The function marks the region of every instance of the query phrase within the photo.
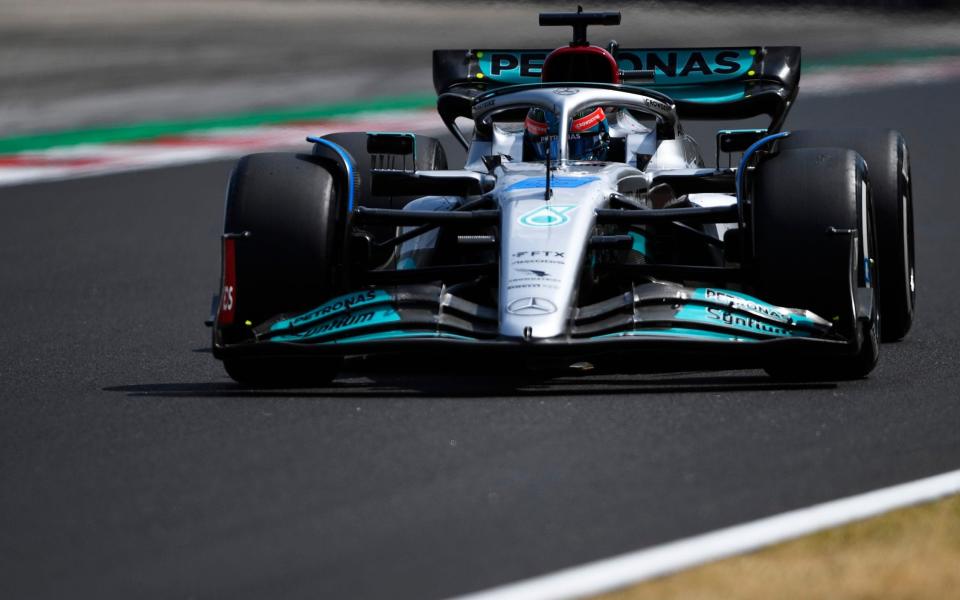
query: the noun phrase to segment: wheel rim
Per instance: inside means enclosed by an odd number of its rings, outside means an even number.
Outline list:
[[[875,257],[877,256],[877,244],[874,208],[870,199],[869,188],[867,184],[863,198],[863,218],[862,225],[865,239],[863,248],[865,255],[859,263],[858,267],[863,271],[858,278],[871,290],[872,298],[872,305],[869,332],[869,341],[865,339],[863,343],[869,343],[873,348],[872,352],[875,358],[877,356],[880,343],[881,317],[879,306],[880,297],[878,292],[881,284],[880,269]]]
[[[914,308],[916,295],[914,240],[914,229],[912,203],[912,180],[909,163],[906,164],[906,179],[903,183],[904,187],[902,197],[904,228],[904,240],[905,272],[907,276],[907,305],[908,313],[912,316]],[[903,160],[907,160],[905,152]]]

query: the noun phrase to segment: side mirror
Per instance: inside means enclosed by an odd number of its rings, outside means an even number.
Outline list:
[[[655,70],[620,70],[620,76],[622,81],[628,83],[638,83],[642,82],[647,83],[653,83],[655,80]]]
[[[411,155],[415,154],[415,135],[410,133],[369,133],[367,140],[367,153],[374,154]]]
[[[719,150],[726,153],[737,152],[742,152],[746,150],[754,143],[769,134],[766,129],[743,129],[739,130],[719,130],[717,133],[717,145]]]

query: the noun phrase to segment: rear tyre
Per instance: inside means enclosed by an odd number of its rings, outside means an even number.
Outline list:
[[[447,159],[442,145],[437,139],[422,135],[415,135],[415,154],[414,158],[391,155],[377,155],[376,162],[367,150],[368,132],[344,132],[325,135],[322,139],[332,142],[347,152],[353,160],[358,175],[359,183],[355,201],[355,205],[371,208],[402,209],[416,196],[374,196],[371,192],[371,172],[373,168],[395,169],[438,170],[447,170]],[[388,225],[364,227],[377,241],[389,239],[396,233],[396,228]],[[313,151],[315,155],[336,159],[334,151],[327,146],[315,143]],[[381,262],[387,259],[393,251],[388,247],[372,258],[376,262]]]
[[[880,291],[880,313],[883,319],[883,342],[899,341],[907,334],[911,326],[915,309],[915,264],[911,175],[908,151],[904,137],[897,131],[878,129],[840,130],[804,130],[794,131],[780,142],[780,149],[820,147],[835,147],[851,149],[860,154],[867,163],[877,226],[878,260],[883,270],[883,285]]]
[[[236,235],[236,287],[233,296],[235,314],[232,325],[217,327],[222,340],[235,343],[251,337],[250,328],[281,313],[308,310],[337,292],[337,266],[342,263],[343,216],[333,175],[324,167],[323,160],[313,156],[282,153],[264,153],[242,157],[230,177],[225,212],[225,234]],[[329,382],[335,375],[341,358],[225,358],[225,370],[235,380],[243,384],[287,386]]]
[[[846,356],[811,357],[766,365],[765,370],[774,377],[795,380],[843,380],[863,378],[875,367],[879,352],[878,273],[874,259],[876,248],[870,193],[864,161],[856,152],[835,148],[783,150],[778,155],[761,163],[756,171],[754,191],[753,225],[755,237],[755,290],[758,297],[778,305],[807,309],[833,322],[837,332],[853,342],[856,351]]]
[[[407,157],[388,155],[378,155],[378,161],[376,165],[367,149],[368,132],[344,132],[326,135],[321,138],[342,147],[352,157],[360,178],[360,187],[358,196],[355,200],[356,205],[372,208],[402,209],[409,201],[415,198],[410,196],[372,196],[370,171],[374,168],[383,169],[401,169],[414,167],[418,170],[447,170],[447,162],[444,149],[437,139],[422,135],[415,135],[415,156],[413,162]],[[315,144],[313,153],[320,156],[330,156],[331,148],[320,144]]]

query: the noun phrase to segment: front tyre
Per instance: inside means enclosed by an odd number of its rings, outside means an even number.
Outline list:
[[[880,129],[837,129],[833,130],[797,130],[779,142],[781,149],[820,147],[848,148],[860,154],[866,162],[872,191],[872,199],[876,217],[878,260],[883,270],[883,285],[880,291],[880,313],[883,319],[883,342],[899,341],[907,334],[912,324],[916,298],[912,184],[908,149],[902,134],[894,130]]]
[[[220,312],[214,330],[215,344],[234,344],[252,339],[251,328],[279,314],[307,310],[338,293],[338,270],[342,264],[345,213],[341,206],[335,177],[326,167],[323,159],[309,155],[282,153],[263,153],[243,157],[230,175],[225,211],[225,237],[234,244],[234,281],[230,282],[231,315],[226,320]],[[262,357],[226,358],[223,362],[228,375],[241,384],[261,386],[296,386],[327,383],[334,377],[341,358]]]
[[[764,369],[774,377],[795,380],[847,380],[865,377],[874,368],[879,354],[880,324],[878,305],[879,275],[875,258],[877,249],[869,184],[863,159],[856,152],[835,148],[813,148],[782,151],[759,165],[756,171],[753,201],[753,225],[755,237],[755,286],[758,297],[778,305],[807,309],[833,322],[835,331],[850,341],[855,351],[845,356],[809,356],[801,359],[767,364]]]
[[[292,357],[245,358],[227,358],[223,360],[225,371],[233,380],[245,386],[262,388],[271,387],[293,388],[298,387],[311,387],[327,384],[335,378],[342,363],[342,357],[320,357],[316,358]]]

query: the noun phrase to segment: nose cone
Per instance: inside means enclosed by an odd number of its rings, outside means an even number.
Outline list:
[[[505,337],[544,339],[565,335],[568,329],[571,311],[574,307],[581,268],[585,259],[587,242],[594,226],[596,208],[604,199],[602,179],[595,173],[574,173],[558,171],[551,175],[552,197],[545,201],[545,170],[504,178],[501,205],[500,332]]]

